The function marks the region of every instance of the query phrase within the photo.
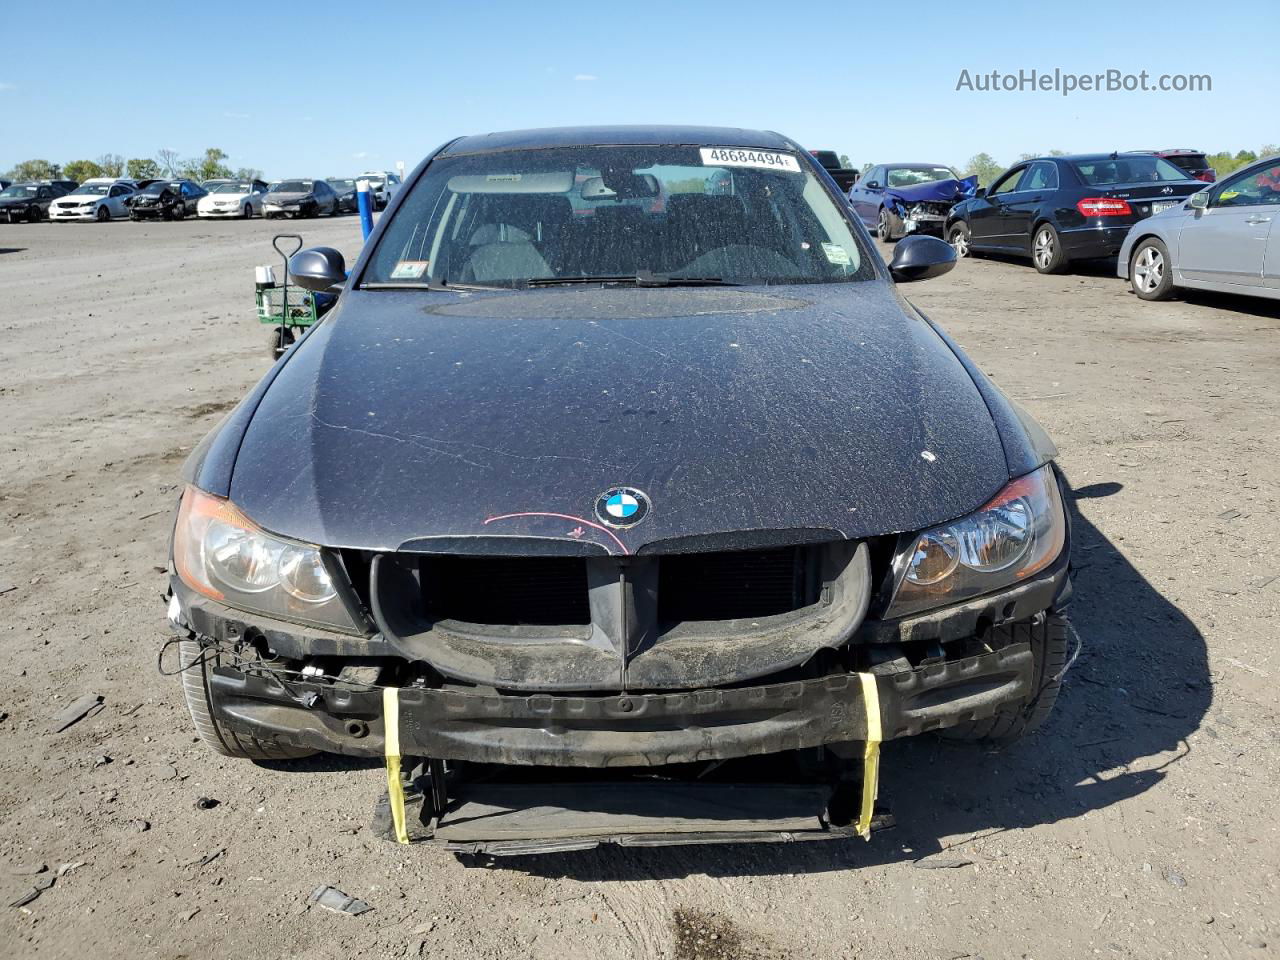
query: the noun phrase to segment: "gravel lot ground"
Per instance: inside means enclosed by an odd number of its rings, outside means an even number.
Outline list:
[[[1046,424],[1078,493],[1075,622],[1087,645],[1047,730],[1003,752],[920,739],[887,746],[882,794],[902,824],[871,842],[603,851],[471,866],[435,849],[393,847],[369,835],[370,810],[381,788],[381,768],[334,759],[268,769],[218,758],[194,740],[175,679],[157,676],[168,530],[183,456],[267,368],[266,333],[253,319],[252,265],[272,261],[272,223],[190,223],[0,226],[0,830],[0,957],[420,957],[915,958],[1280,957],[1280,728],[1277,724],[1280,539],[1276,384],[1280,375],[1280,306],[1229,297],[1147,305],[1103,269],[1045,278],[1021,263],[966,261],[945,278],[903,288],[920,308],[941,320],[1000,385]],[[359,223],[352,217],[298,224],[307,241],[357,251]],[[355,919],[307,907],[309,892],[332,883],[376,908]],[[104,710],[61,733],[48,733],[51,716],[86,692],[104,695]],[[67,864],[78,864],[22,909],[6,905]]]

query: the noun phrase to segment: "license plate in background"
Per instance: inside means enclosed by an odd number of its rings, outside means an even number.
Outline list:
[[[1151,214],[1154,215],[1159,213],[1164,210],[1177,206],[1180,201],[1162,201],[1160,202],[1153,202],[1151,205]]]

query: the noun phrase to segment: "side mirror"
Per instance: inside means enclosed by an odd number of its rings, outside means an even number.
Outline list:
[[[981,198],[986,196],[987,192],[987,187],[977,187],[974,193],[975,198]]]
[[[290,257],[288,263],[290,278],[300,286],[313,292],[334,293],[346,282],[345,262],[342,254],[333,248],[325,247],[316,247],[303,250]]]
[[[1189,203],[1191,208],[1199,210],[1206,209],[1209,204],[1209,190],[1202,190],[1190,196]]]
[[[868,181],[865,185],[866,189],[871,189],[873,190],[880,189],[880,184],[877,180]]]
[[[901,240],[896,247],[889,269],[894,280],[901,283],[930,279],[948,273],[957,263],[957,255],[951,245],[938,238],[925,235],[912,235]]]

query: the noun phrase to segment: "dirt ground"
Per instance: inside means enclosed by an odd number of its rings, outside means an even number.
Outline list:
[[[942,321],[991,376],[1046,424],[1078,493],[1075,622],[1086,646],[1047,730],[1003,752],[920,739],[886,746],[882,794],[901,824],[869,842],[603,851],[473,864],[431,848],[399,848],[370,836],[370,813],[383,781],[380,767],[334,759],[270,769],[216,757],[194,739],[175,679],[158,676],[167,537],[185,453],[269,366],[265,332],[253,319],[252,266],[273,261],[268,223],[222,223],[0,226],[0,907],[0,957],[193,958],[789,958],[1169,958],[1280,957],[1280,728],[1277,715],[1280,538],[1276,388],[1280,378],[1280,304],[1222,298],[1148,305],[1102,268],[1048,278],[1017,262],[965,261],[947,277],[903,289],[921,309]],[[308,893],[323,883],[369,901],[374,911],[352,918],[309,907]],[[358,250],[358,222],[352,217],[300,224],[307,241]],[[104,696],[103,711],[58,734],[49,719],[86,692]],[[55,882],[22,908],[7,905],[52,876]]]

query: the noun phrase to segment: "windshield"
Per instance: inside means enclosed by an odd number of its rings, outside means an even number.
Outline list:
[[[219,183],[208,187],[209,193],[226,193],[237,194],[249,192],[252,188],[252,185],[248,183]]]
[[[167,181],[158,181],[147,186],[142,192],[143,194],[153,196],[161,195],[164,191],[169,189],[174,186],[173,182]]]
[[[307,193],[311,191],[313,187],[313,181],[305,180],[292,180],[288,181],[282,181],[272,185],[269,192],[276,193]]]
[[[741,283],[806,283],[872,279],[875,270],[840,209],[813,173],[790,152],[683,146],[594,146],[487,153],[447,157],[434,161],[395,214],[372,257],[362,282],[419,285],[446,282],[507,286],[589,279],[668,281],[697,279]]]
[[[348,189],[354,189],[355,185],[355,181],[351,179],[330,179],[326,181],[329,185],[337,190]]]
[[[1128,156],[1124,157],[1072,162],[1074,167],[1085,184],[1093,186],[1147,182],[1182,181],[1189,179],[1186,173],[1164,159],[1152,156]]]
[[[73,191],[74,194],[83,195],[106,195],[109,191],[111,184],[84,184]]]
[[[889,168],[886,174],[887,182],[889,187],[908,187],[926,183],[936,182],[960,178],[952,169],[942,166],[914,165]]]
[[[38,187],[33,185],[14,184],[0,191],[0,198],[26,198],[37,196]]]

